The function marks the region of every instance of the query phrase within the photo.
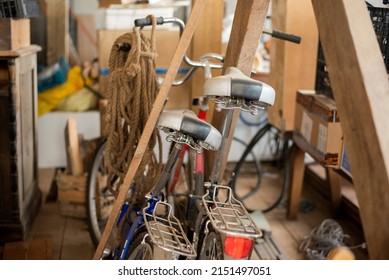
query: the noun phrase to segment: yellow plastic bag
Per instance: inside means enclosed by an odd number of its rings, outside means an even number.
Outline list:
[[[67,77],[67,81],[64,84],[54,87],[43,92],[38,95],[38,115],[40,116],[52,110],[57,107],[61,100],[67,96],[71,95],[80,89],[84,86],[84,81],[82,76],[80,67],[75,66],[70,69]]]
[[[88,89],[84,87],[73,94],[61,100],[59,104],[55,109],[59,111],[65,111],[80,112],[89,110],[97,107],[98,97]]]

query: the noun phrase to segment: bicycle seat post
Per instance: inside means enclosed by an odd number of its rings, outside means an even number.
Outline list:
[[[161,191],[166,185],[171,175],[171,173],[183,147],[183,144],[179,143],[175,143],[174,147],[173,148],[163,169],[157,184],[154,189],[155,194],[159,194]]]
[[[224,156],[227,151],[227,148],[230,135],[231,131],[231,125],[233,121],[234,115],[234,110],[227,110],[224,117],[221,129],[220,129],[222,137],[222,141],[220,146],[216,153],[215,159],[213,164],[212,171],[210,177],[211,182],[215,183],[220,181],[222,175],[221,173],[223,161]]]

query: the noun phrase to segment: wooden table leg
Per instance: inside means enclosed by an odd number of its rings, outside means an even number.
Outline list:
[[[291,178],[291,182],[289,196],[289,202],[287,216],[288,219],[295,219],[297,218],[299,203],[301,195],[303,184],[303,180],[305,168],[304,160],[305,152],[296,145],[294,145],[291,163],[292,165],[291,167],[292,171]]]

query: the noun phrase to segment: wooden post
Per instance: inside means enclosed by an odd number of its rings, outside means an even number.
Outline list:
[[[177,47],[171,63],[160,90],[155,101],[146,124],[133,158],[130,164],[129,168],[114,204],[112,211],[105,228],[98,246],[94,255],[94,259],[100,259],[116,220],[119,214],[121,207],[125,200],[138,168],[142,160],[144,153],[147,149],[148,143],[153,132],[159,116],[162,110],[169,93],[173,81],[177,73],[183,58],[187,50],[196,27],[199,18],[206,4],[206,0],[197,0],[193,6],[184,31]]]
[[[341,175],[336,172],[335,169],[331,168],[327,168],[325,169],[326,173],[326,177],[328,185],[329,185],[330,191],[331,211],[334,216],[338,215],[338,211],[341,203],[341,199],[342,195],[341,194],[341,186],[340,181]]]
[[[290,219],[296,219],[298,214],[298,210],[303,186],[303,182],[305,169],[305,165],[304,161],[305,153],[298,145],[294,144],[291,164],[292,168],[291,181],[289,191],[289,203],[287,211],[287,217]]]
[[[341,120],[345,143],[350,161],[354,184],[360,207],[360,214],[369,253],[370,259],[389,259],[389,251],[384,248],[389,248],[389,135],[388,131],[389,117],[389,86],[387,73],[367,9],[365,1],[361,0],[312,0],[320,37],[328,69],[331,85]]]
[[[223,72],[229,67],[234,66],[240,69],[245,74],[250,76],[251,71],[256,51],[266,17],[269,6],[269,0],[239,0],[236,7],[232,29],[229,42],[226,53]],[[220,176],[223,176],[226,165],[234,131],[236,126],[240,110],[235,110],[234,116],[231,127],[231,132],[229,136],[227,146],[225,150],[218,154],[221,156],[216,159],[217,154],[213,152],[207,151],[205,152],[208,164],[205,170],[205,178],[208,179],[215,161],[216,160],[221,161],[220,165],[221,167]],[[226,111],[214,112],[211,123],[215,127],[220,130]]]

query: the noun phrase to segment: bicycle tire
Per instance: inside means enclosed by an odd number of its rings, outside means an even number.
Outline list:
[[[92,164],[88,174],[87,187],[87,197],[86,201],[87,213],[87,218],[88,228],[92,242],[97,247],[100,241],[102,233],[107,222],[115,199],[115,197],[108,189],[104,184],[104,177],[107,171],[104,165],[104,152],[106,144],[104,140],[96,150]],[[104,213],[102,212],[101,205],[103,206]],[[100,193],[96,193],[98,189]],[[104,198],[102,202],[100,198]]]
[[[208,233],[203,232],[199,239],[199,244],[198,259],[201,260],[224,260],[223,244],[221,236],[218,232],[216,232],[211,225]]]
[[[249,192],[243,195],[238,193],[239,191],[238,183],[239,177],[243,177],[241,170],[245,162],[248,155],[251,154],[256,145],[270,130],[274,128],[271,124],[267,124],[260,128],[247,146],[244,152],[234,168],[234,176],[229,185],[233,191],[234,196],[244,204],[248,212],[259,211],[266,213],[274,209],[281,204],[285,196],[286,190],[289,183],[290,170],[289,169],[289,148],[288,141],[283,141],[281,151],[278,151],[279,147],[275,153],[273,162],[276,163],[278,170],[282,164],[282,166],[280,174],[282,182],[271,182],[267,181],[268,185],[272,185],[276,184],[281,186],[278,196],[271,202],[266,203],[266,205],[261,205],[257,202],[258,207],[255,208],[247,206],[247,200],[254,196],[260,196],[260,190],[264,188],[264,178],[267,177],[266,180],[271,180],[271,176],[266,176],[265,170],[262,163],[260,163],[261,168],[260,168],[258,173],[258,167],[255,175],[251,174],[251,178],[257,177],[256,182]],[[273,179],[279,179],[277,176]]]
[[[154,258],[154,253],[153,244],[150,239],[147,235],[147,231],[142,231],[134,237],[134,241],[132,243],[126,256],[127,261],[128,260],[153,260]]]

